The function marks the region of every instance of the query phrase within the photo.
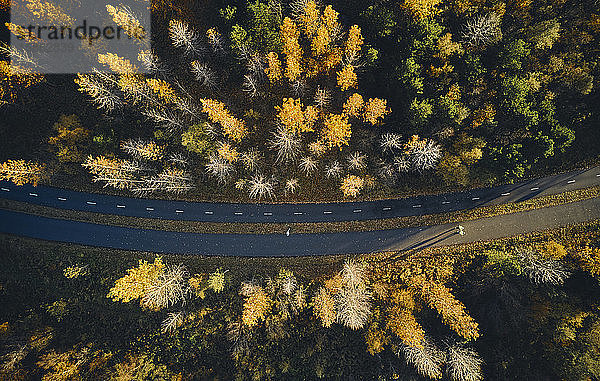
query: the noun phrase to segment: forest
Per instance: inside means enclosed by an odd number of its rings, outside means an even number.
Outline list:
[[[346,257],[279,259],[208,258],[120,252],[3,237],[0,261],[0,346],[2,379],[84,380],[107,379],[123,380],[340,379],[408,380],[431,379],[458,380],[592,380],[600,377],[600,315],[598,297],[600,290],[600,236],[597,222],[490,242],[415,251]]]
[[[257,1],[151,2],[152,36],[146,36],[137,15],[125,6],[106,5],[106,15],[140,43],[137,57],[130,60],[110,52],[106,47],[83,44],[83,54],[94,57],[95,69],[74,75],[41,75],[41,62],[5,43],[1,49],[8,61],[2,61],[2,111],[4,115],[0,178],[19,183],[44,182],[64,187],[158,197],[216,200],[301,200],[374,198],[426,193],[509,182],[595,163],[598,156],[598,95],[593,81],[598,74],[599,5],[596,1],[462,0],[347,1],[329,4],[308,0],[289,2]],[[73,23],[66,4],[46,9],[40,0],[23,0],[23,5],[10,10],[34,19]],[[8,22],[5,35],[22,36],[25,31]],[[35,126],[22,133],[23,124]]]

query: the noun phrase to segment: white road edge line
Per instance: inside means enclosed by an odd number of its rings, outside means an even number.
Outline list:
[[[1,188],[2,191],[8,192],[11,190],[6,188]]]
[[[38,194],[36,193],[29,193],[29,196],[38,197]]]
[[[56,198],[60,201],[66,201],[67,199],[62,197],[58,197]]]
[[[127,206],[123,205],[116,205],[117,208],[124,208]]]
[[[96,202],[88,201],[87,200],[86,204],[91,205],[96,205]]]
[[[566,183],[571,184],[576,182],[576,180],[570,180]]]

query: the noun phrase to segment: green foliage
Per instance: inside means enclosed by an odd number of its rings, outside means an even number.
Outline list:
[[[237,19],[239,22],[233,25],[230,34],[232,46],[239,47],[245,45],[256,51],[263,53],[267,53],[272,51],[277,52],[281,51],[281,42],[279,32],[279,27],[281,23],[281,16],[274,2],[263,2],[257,0],[247,4],[245,11],[246,17],[239,16]],[[235,11],[228,7],[222,11],[229,20],[234,19]]]
[[[482,252],[486,260],[483,269],[487,271],[492,275],[496,277],[506,278],[515,277],[521,275],[522,273],[521,263],[517,256],[505,250],[493,249]]]
[[[422,125],[427,122],[428,118],[433,112],[433,105],[431,101],[427,98],[420,101],[416,98],[411,102],[410,109],[410,121],[414,126],[418,126]]]
[[[529,167],[529,165],[525,159],[522,152],[523,148],[523,144],[511,144],[506,146],[494,147],[492,148],[490,154],[492,158],[496,172],[499,173],[502,180],[513,181],[524,176],[525,172]]]
[[[208,124],[204,123],[200,123],[198,124],[192,125],[189,129],[182,134],[181,143],[189,151],[194,152],[204,157],[208,156],[212,152],[216,151],[216,147],[212,139],[208,135],[206,129]]]
[[[418,94],[422,94],[424,87],[423,81],[425,80],[421,76],[421,66],[416,61],[414,57],[410,57],[404,61],[402,66],[398,70],[398,78],[406,85],[410,87],[412,91]]]
[[[364,18],[366,26],[371,29],[371,33],[380,37],[386,37],[392,35],[397,25],[394,12],[384,6],[378,5],[371,5],[361,13],[361,17]]]
[[[236,13],[237,9],[237,7],[229,5],[228,5],[224,8],[219,9],[219,13],[222,18],[227,21],[229,21],[233,19]]]
[[[533,110],[533,104],[530,98],[530,82],[524,77],[516,75],[507,75],[501,82],[503,104],[509,112],[522,119],[529,125],[537,125],[539,115],[537,111]]]
[[[508,70],[518,71],[522,69],[522,65],[525,57],[526,57],[530,54],[530,50],[527,43],[521,39],[517,39],[510,42],[506,45],[504,47],[500,53],[499,58],[500,65],[503,69]]]

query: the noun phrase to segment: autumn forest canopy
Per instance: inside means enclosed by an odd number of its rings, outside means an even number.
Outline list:
[[[134,194],[182,195],[234,199],[304,199],[377,197],[514,181],[525,176],[541,175],[597,158],[597,113],[593,106],[598,99],[594,79],[597,75],[599,16],[594,1],[482,1],[478,0],[321,3],[301,0],[289,3],[272,1],[185,3],[152,2],[152,34],[147,37],[136,14],[128,6],[108,5],[104,14],[135,40],[139,40],[138,56],[129,60],[110,51],[110,46],[81,44],[82,53],[92,57],[98,70],[71,76],[41,75],[42,63],[6,44],[2,49],[8,61],[2,61],[2,108],[9,113],[34,110],[29,117],[10,117],[4,129],[14,135],[22,123],[34,121],[37,128],[10,142],[34,143],[38,149],[11,144],[4,153],[0,176],[17,184],[44,182],[62,184],[68,175],[74,187],[89,189],[89,181]],[[28,0],[14,10],[35,19],[76,23],[68,13],[68,4],[50,6],[37,0]],[[7,22],[7,34],[26,36],[26,30]],[[69,102],[61,107],[51,107],[56,90]],[[44,43],[27,34],[31,44]]]

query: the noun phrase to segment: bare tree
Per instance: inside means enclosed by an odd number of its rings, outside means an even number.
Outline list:
[[[425,337],[419,347],[412,347],[404,344],[400,344],[400,349],[403,353],[407,362],[413,366],[420,375],[433,379],[438,379],[442,378],[442,368],[445,361],[445,353],[439,349],[426,337]]]
[[[217,154],[211,154],[208,161],[206,165],[206,169],[209,174],[217,178],[218,182],[224,183],[228,181],[234,169],[232,164],[228,161],[222,158]]]
[[[500,17],[494,13],[490,13],[486,15],[480,15],[469,21],[464,26],[463,24],[462,37],[463,43],[471,47],[484,47],[496,42],[501,38]]]
[[[112,111],[123,106],[123,101],[119,95],[119,91],[112,85],[116,80],[112,74],[106,74],[97,73],[93,74],[79,74],[77,79],[74,81],[80,86],[80,91],[87,93],[92,99],[99,109],[104,109],[108,111]]]
[[[173,168],[167,168],[157,175],[146,179],[143,187],[138,189],[133,190],[142,193],[160,191],[178,194],[188,192],[195,187],[191,176],[186,172],[182,170]]]
[[[367,321],[370,315],[371,303],[371,293],[364,287],[353,287],[345,285],[335,296],[336,313],[336,320],[340,323],[349,328],[355,330],[363,327]]]
[[[158,310],[169,307],[180,302],[184,301],[189,288],[187,280],[188,275],[184,265],[168,266],[148,288],[147,292],[143,295],[143,301],[144,305],[149,306]]]
[[[183,48],[187,54],[196,53],[200,52],[199,43],[199,36],[197,32],[191,29],[187,23],[183,21],[175,20],[171,20],[169,24],[169,35],[171,39],[174,46],[179,48]]]
[[[293,178],[287,180],[285,186],[285,192],[286,194],[290,193],[291,194],[295,193],[299,185],[298,179]]]
[[[540,258],[533,250],[526,248],[518,250],[517,254],[521,259],[523,263],[523,270],[530,280],[532,282],[538,284],[545,284],[558,285],[563,284],[566,279],[571,275],[571,272],[565,268],[563,264],[558,260]]]
[[[420,171],[426,170],[435,167],[441,156],[441,147],[436,143],[432,140],[428,140],[420,144],[416,144],[410,151],[411,159],[414,169]]]
[[[202,63],[198,61],[193,61],[191,64],[191,70],[194,75],[196,80],[202,85],[212,89],[216,88],[218,83],[218,79],[216,73],[206,64]]]
[[[273,133],[273,137],[270,141],[271,148],[277,151],[277,161],[287,162],[295,159],[300,151],[301,144],[301,140],[298,135],[282,126],[280,126],[277,131]]]
[[[171,133],[179,132],[187,128],[188,126],[186,122],[179,114],[172,111],[161,108],[152,108],[141,111],[143,112],[141,113],[156,123],[161,127],[164,128]]]
[[[189,161],[187,157],[182,153],[173,153],[169,156],[168,161],[171,163],[176,166],[183,167],[188,167],[189,165]]]
[[[394,165],[396,168],[398,172],[403,173],[407,172],[410,170],[411,164],[409,158],[405,155],[399,155],[401,156],[396,156],[394,159]]]
[[[391,133],[386,133],[381,136],[380,141],[380,146],[384,152],[390,152],[394,150],[402,148],[401,136],[399,134]]]
[[[332,99],[331,94],[331,92],[327,89],[321,89],[319,86],[315,92],[314,101],[315,105],[321,109],[321,110],[327,108],[330,104]]]
[[[250,171],[255,171],[258,169],[263,157],[262,153],[255,148],[251,148],[250,150],[241,154],[241,160],[245,168]]]
[[[249,189],[249,196],[252,198],[257,198],[261,199],[267,197],[272,198],[274,194],[274,184],[275,182],[273,178],[267,179],[261,175],[256,175],[250,179],[248,183]]]
[[[343,171],[343,169],[341,165],[340,165],[338,161],[333,161],[333,162],[325,167],[325,173],[328,179],[329,178],[333,178],[335,179],[340,177]]]
[[[347,160],[348,164],[348,168],[352,170],[361,170],[365,169],[367,165],[366,160],[366,155],[363,154],[357,151],[358,152],[354,152],[348,156]]]
[[[185,314],[182,310],[181,311],[168,313],[166,317],[161,324],[161,329],[163,333],[172,333],[184,323]]]
[[[151,74],[158,74],[156,73],[167,74],[168,70],[167,66],[161,61],[154,51],[148,50],[142,50],[138,55],[138,61],[140,61],[142,65],[147,72]]]
[[[254,98],[260,94],[258,81],[256,80],[254,76],[250,75],[246,74],[248,75],[244,75],[244,80],[242,86],[242,91],[244,91],[250,98]]]
[[[459,344],[454,344],[447,349],[447,373],[452,381],[478,381],[483,380],[482,369],[482,360],[477,353],[473,349],[465,347]]]
[[[317,161],[311,156],[301,157],[299,167],[301,171],[308,175],[314,172],[317,168]]]

